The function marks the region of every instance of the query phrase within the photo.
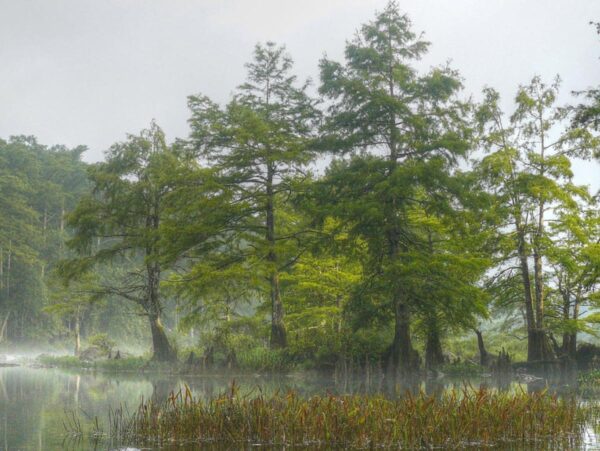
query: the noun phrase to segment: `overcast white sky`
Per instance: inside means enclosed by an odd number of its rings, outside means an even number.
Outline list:
[[[257,41],[271,40],[286,44],[295,61],[297,75],[318,79],[317,62],[325,52],[330,58],[341,59],[345,42],[362,23],[373,18],[375,11],[384,8],[387,0],[0,0],[0,137],[19,134],[33,134],[44,144],[88,145],[87,161],[101,160],[103,150],[129,133],[137,133],[155,118],[171,139],[188,135],[186,96],[201,92],[220,102],[226,101],[234,88],[244,80],[244,67]],[[505,97],[507,108],[518,85],[526,83],[536,73],[549,81],[558,73],[563,79],[563,101],[570,101],[570,91],[600,85],[600,41],[588,21],[600,21],[600,0],[400,0],[401,7],[412,19],[416,30],[423,31],[433,46],[424,63],[430,66],[450,61],[465,79],[466,92],[477,94],[485,84],[494,87]],[[600,169],[596,162],[576,166],[578,182],[600,186]]]

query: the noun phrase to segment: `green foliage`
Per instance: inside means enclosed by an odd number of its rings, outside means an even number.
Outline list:
[[[295,366],[291,363],[287,350],[275,349],[270,349],[266,347],[255,347],[239,354],[238,359],[238,363],[241,369],[245,370],[263,372],[282,372],[291,370]]]
[[[597,150],[599,143],[586,128],[564,128],[564,122],[568,117],[569,109],[556,107],[560,79],[556,79],[552,85],[547,85],[538,77],[534,77],[530,84],[520,87],[515,98],[516,110],[506,123],[499,107],[499,94],[490,88],[484,90],[485,99],[475,115],[479,125],[480,145],[488,154],[475,164],[475,169],[481,184],[479,190],[488,192],[491,212],[486,219],[488,227],[495,232],[490,235],[489,251],[495,261],[496,273],[488,282],[497,303],[506,305],[511,303],[513,297],[520,299],[525,313],[529,339],[527,360],[540,360],[552,358],[551,353],[536,337],[536,333],[548,334],[547,325],[560,332],[582,326],[578,317],[580,307],[584,304],[587,290],[597,283],[597,279],[585,288],[582,274],[589,272],[590,268],[576,267],[575,260],[583,263],[583,259],[574,256],[586,245],[588,233],[594,236],[595,225],[591,227],[585,211],[594,202],[587,189],[573,184],[572,158],[589,158]],[[567,349],[565,344],[564,352],[573,353],[575,348]]]
[[[362,321],[369,310],[379,321],[384,317],[393,318],[398,331],[391,348],[405,360],[401,364],[409,367],[412,352],[408,330],[412,315],[424,317],[431,324],[432,312],[441,311],[446,325],[467,327],[477,316],[486,314],[484,296],[476,285],[487,264],[469,239],[469,226],[475,227],[468,214],[467,193],[462,175],[455,171],[457,161],[466,156],[470,146],[471,131],[467,121],[468,105],[460,102],[457,95],[462,86],[457,73],[448,67],[436,68],[422,75],[411,65],[427,51],[428,44],[412,31],[409,19],[400,13],[396,5],[391,3],[373,21],[363,26],[355,39],[346,45],[345,65],[325,59],[321,61],[321,93],[331,101],[323,131],[322,147],[335,153],[351,153],[350,158],[334,159],[323,179],[318,181],[314,195],[318,213],[323,219],[332,216],[343,226],[343,232],[364,244],[365,251],[362,257],[364,279],[349,307],[356,310]],[[454,245],[457,239],[463,240],[460,247]],[[448,329],[439,324],[437,331]]]
[[[160,371],[172,370],[173,368],[154,363],[150,363],[149,359],[145,357],[129,357],[118,359],[104,359],[93,361],[89,361],[81,360],[77,357],[73,356],[60,356],[40,355],[37,359],[38,362],[45,365],[68,369],[74,369],[91,368],[97,370],[111,372],[134,371],[147,370]]]
[[[80,160],[84,148],[45,147],[29,136],[0,140],[0,338],[19,341],[48,338],[61,344],[76,337],[107,350],[134,342],[146,347],[152,338],[155,359],[175,362],[175,343],[215,360],[215,365],[262,371],[296,368],[332,368],[343,361],[392,363],[397,370],[416,370],[421,352],[429,369],[444,362],[444,347],[462,360],[477,359],[478,349],[472,329],[483,329],[489,354],[505,349],[516,359],[543,360],[575,352],[578,332],[597,335],[600,303],[600,219],[597,197],[574,182],[573,161],[598,157],[598,90],[587,90],[582,105],[558,108],[559,80],[549,85],[537,77],[517,90],[512,115],[501,111],[499,92],[486,87],[481,104],[463,100],[461,75],[447,65],[421,70],[429,45],[392,1],[347,42],[343,61],[320,60],[319,100],[311,97],[308,83],[298,81],[285,47],[269,42],[257,45],[247,67],[247,77],[223,106],[202,95],[188,97],[190,135],[169,145],[157,124],[108,148],[103,162],[87,165]],[[124,360],[93,365],[127,369],[142,363]],[[452,365],[447,371],[473,370]],[[77,365],[75,360],[64,358],[64,365]]]
[[[89,365],[89,362],[84,362],[75,356],[55,356],[42,354],[36,358],[38,362],[44,365],[61,367],[62,368],[80,368],[85,365]]]
[[[298,254],[298,243],[306,227],[301,218],[286,203],[287,198],[306,181],[305,167],[315,157],[310,145],[313,140],[314,123],[318,116],[313,101],[306,92],[307,84],[297,86],[296,77],[291,74],[292,62],[284,48],[270,42],[255,47],[253,60],[245,66],[248,70],[247,81],[238,88],[232,100],[222,109],[203,95],[190,97],[189,104],[192,111],[190,144],[191,152],[213,164],[222,183],[232,187],[231,205],[235,206],[236,224],[230,224],[225,235],[235,241],[229,243],[230,260],[243,263],[236,266],[237,272],[249,272],[252,276],[244,275],[240,277],[263,278],[268,284],[254,284],[271,310],[271,342],[274,347],[286,346],[284,309],[279,282],[279,273],[291,268]]]
[[[69,247],[76,253],[74,257],[63,261],[60,269],[65,280],[79,279],[97,266],[116,262],[127,265],[126,271],[98,284],[93,291],[97,297],[111,295],[132,303],[148,317],[152,334],[154,355],[157,360],[167,361],[175,358],[174,350],[168,340],[161,322],[163,303],[160,297],[160,285],[165,269],[162,248],[160,244],[160,224],[166,214],[165,199],[170,187],[166,174],[177,165],[177,154],[166,143],[164,135],[155,123],[151,128],[142,132],[139,136],[130,136],[126,142],[113,145],[107,153],[107,160],[90,167],[89,176],[93,186],[92,192],[81,199],[76,208],[68,217],[68,223],[74,230],[73,236],[68,242]]]
[[[116,344],[115,340],[110,339],[108,335],[104,333],[98,333],[100,334],[95,334],[87,338],[87,343],[91,346],[97,347],[101,350],[106,354],[111,353]]]
[[[591,370],[579,373],[577,377],[577,381],[581,384],[588,384],[592,386],[597,386],[600,382],[600,370],[598,369]]]
[[[64,223],[64,214],[75,205],[78,198],[89,186],[81,156],[85,149],[81,147],[70,149],[60,146],[49,147],[41,145],[32,137],[19,136],[6,141],[0,140],[0,241],[0,318],[7,318],[5,337],[13,341],[37,339],[51,335],[56,325],[43,311],[50,298],[47,286],[49,276],[57,259],[64,253],[64,240],[68,233]]]

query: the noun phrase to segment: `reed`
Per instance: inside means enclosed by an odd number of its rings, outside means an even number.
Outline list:
[[[191,443],[216,443],[232,445],[301,446],[371,448],[377,447],[420,448],[476,446],[491,446],[507,443],[525,445],[546,443],[563,446],[573,446],[582,436],[586,413],[574,399],[563,399],[545,392],[537,393],[504,393],[483,388],[475,389],[469,387],[459,390],[451,390],[441,395],[409,394],[393,400],[380,396],[355,395],[349,396],[314,396],[306,399],[293,392],[268,396],[262,394],[243,396],[233,385],[229,392],[210,400],[195,398],[188,388],[170,396],[165,403],[144,402],[130,415],[122,410],[112,411],[109,429],[111,438],[125,444],[164,446]]]

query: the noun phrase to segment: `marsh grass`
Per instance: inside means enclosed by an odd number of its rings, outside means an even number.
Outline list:
[[[369,448],[389,447],[413,449],[443,447],[488,446],[510,443],[514,445],[553,444],[562,448],[574,446],[582,435],[586,413],[575,400],[556,397],[545,392],[537,393],[516,392],[504,393],[492,390],[466,387],[460,390],[450,390],[439,396],[431,396],[422,392],[416,395],[408,393],[395,401],[381,396],[356,395],[346,396],[315,396],[304,399],[294,392],[281,393],[268,396],[262,394],[242,396],[234,384],[227,393],[209,400],[195,398],[188,388],[170,396],[164,403],[144,402],[131,414],[119,409],[111,413],[109,432],[111,438],[125,444],[164,446],[176,444],[205,443],[218,443],[226,445],[303,446]]]

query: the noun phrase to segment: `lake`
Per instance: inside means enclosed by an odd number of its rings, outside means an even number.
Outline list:
[[[95,441],[86,433],[81,436],[73,433],[72,421],[80,421],[84,431],[91,431],[97,417],[101,429],[106,430],[109,410],[127,406],[131,411],[144,399],[163,399],[172,391],[176,391],[187,385],[196,396],[212,397],[227,390],[233,380],[242,392],[263,392],[295,390],[304,395],[329,392],[339,394],[369,391],[387,392],[389,396],[394,396],[390,388],[371,381],[342,378],[305,373],[288,376],[241,376],[232,374],[204,376],[178,376],[166,374],[109,374],[90,371],[68,371],[52,368],[36,368],[24,366],[0,368],[0,450],[111,450],[136,448],[121,448],[103,439]],[[475,385],[490,382],[480,379],[464,381],[444,379],[412,384],[410,390],[442,391],[449,386],[460,386],[465,383]],[[581,449],[600,449],[595,431],[589,427],[582,441]],[[538,381],[536,386],[513,382],[504,388],[510,390],[526,390],[545,386],[544,381]],[[582,394],[586,400],[597,397],[593,391]],[[571,387],[563,385],[561,390],[570,391]],[[172,449],[182,450],[187,448],[178,446]]]

